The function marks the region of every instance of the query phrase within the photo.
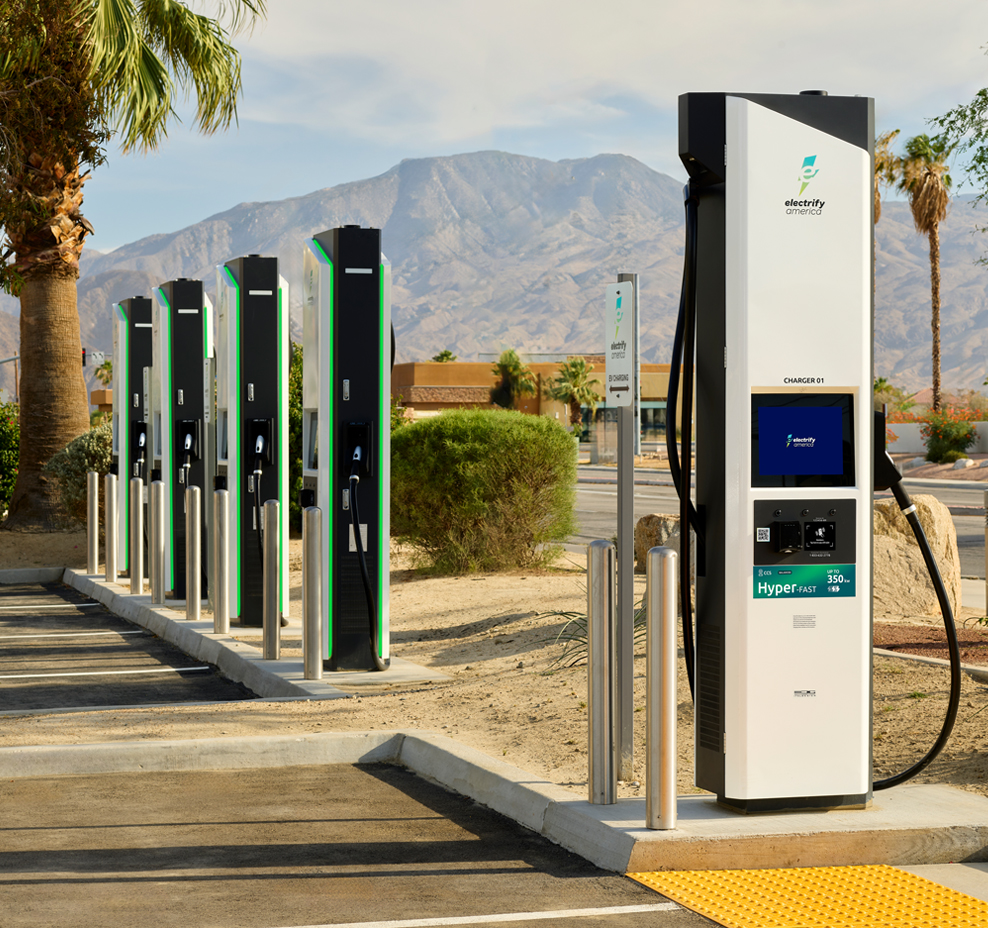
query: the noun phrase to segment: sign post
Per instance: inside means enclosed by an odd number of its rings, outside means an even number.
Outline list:
[[[637,274],[622,274],[620,282],[606,287],[605,336],[605,395],[608,406],[618,406],[618,438],[617,461],[618,470],[617,555],[617,608],[618,636],[616,673],[618,684],[616,722],[619,744],[618,779],[633,780],[634,584],[634,513],[633,509],[635,440],[637,307]]]

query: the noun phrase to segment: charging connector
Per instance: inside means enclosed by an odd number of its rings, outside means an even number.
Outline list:
[[[364,542],[361,534],[357,490],[360,480],[360,472],[369,473],[367,456],[364,445],[355,444],[350,452],[349,495],[349,508],[353,533],[368,610],[370,648],[374,671],[383,671],[387,669],[387,665],[379,655],[378,630],[378,610],[369,575],[364,548]],[[370,436],[369,424],[349,424],[353,425],[364,425],[368,440]]]

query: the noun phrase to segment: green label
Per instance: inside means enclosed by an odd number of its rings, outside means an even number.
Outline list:
[[[821,597],[849,597],[855,595],[855,565],[837,564],[811,564],[786,566],[754,566],[753,595],[755,599],[779,599]]]

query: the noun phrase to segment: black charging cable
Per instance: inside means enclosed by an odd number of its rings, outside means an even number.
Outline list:
[[[939,735],[934,744],[922,758],[902,772],[874,782],[873,789],[880,790],[899,785],[914,777],[929,765],[942,750],[949,738],[957,716],[961,692],[961,662],[959,645],[953,613],[947,592],[915,507],[901,482],[902,478],[884,447],[885,415],[879,412],[875,416],[876,446],[881,445],[881,453],[876,453],[875,468],[875,490],[890,489],[898,505],[913,531],[935,590],[942,615],[947,638],[950,667],[950,686],[947,712]]]
[[[683,278],[667,395],[666,426],[666,444],[671,476],[680,500],[680,592],[685,662],[691,697],[695,697],[695,653],[693,629],[692,584],[691,527],[699,538],[703,538],[703,526],[691,498],[692,454],[692,420],[694,365],[696,336],[697,222],[698,198],[688,185],[684,190],[686,219],[686,232]],[[681,458],[676,439],[676,418],[681,418]],[[682,383],[682,412],[680,417],[678,398]]]
[[[358,471],[362,460],[362,448],[358,445],[354,452],[349,480],[349,505],[354,536],[369,615],[369,634],[371,655],[375,671],[384,671],[388,667],[378,653],[378,612],[367,566],[362,537],[360,531],[360,521],[358,508],[357,489],[360,479]]]
[[[261,566],[263,571],[264,561],[263,534],[261,500],[261,483],[263,471],[264,435],[258,435],[255,445],[255,458],[253,475],[254,491],[255,527]]]

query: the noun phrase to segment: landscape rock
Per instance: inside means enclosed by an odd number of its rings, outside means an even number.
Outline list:
[[[976,466],[976,462],[969,458],[961,458],[954,462],[952,469],[963,469]]]
[[[939,604],[921,552],[906,518],[893,499],[882,499],[874,503],[874,612],[876,618],[885,615],[940,615]],[[961,603],[961,578],[956,533],[948,507],[931,495],[916,495],[912,499],[942,577],[955,616],[959,614]]]
[[[652,547],[661,546],[673,549],[679,556],[680,546],[679,515],[670,514],[649,514],[640,518],[636,524],[634,534],[635,572],[644,574],[647,554]],[[696,554],[696,544],[694,536],[691,540],[692,571],[695,578]]]

